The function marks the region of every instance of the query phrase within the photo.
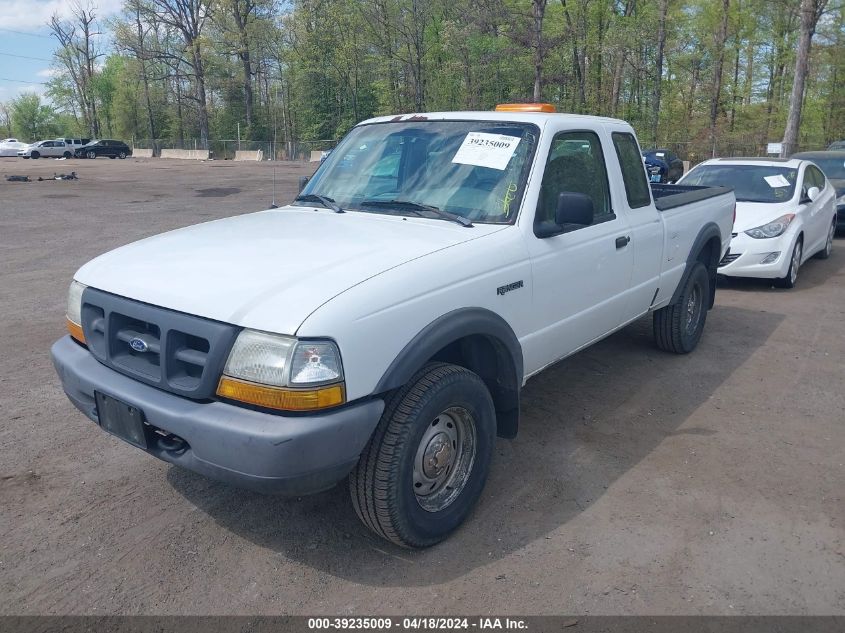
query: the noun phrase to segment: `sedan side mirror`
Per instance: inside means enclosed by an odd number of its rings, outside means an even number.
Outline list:
[[[807,196],[811,202],[817,200],[821,192],[821,191],[818,187],[812,186],[807,191]]]

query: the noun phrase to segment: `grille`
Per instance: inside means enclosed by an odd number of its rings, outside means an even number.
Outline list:
[[[719,263],[718,267],[723,267],[731,263],[741,256],[741,253],[727,253],[722,259]]]
[[[196,399],[207,399],[213,397],[222,368],[240,328],[234,326],[142,303],[87,287],[82,297],[82,326],[89,349],[100,362],[122,373],[165,390]]]

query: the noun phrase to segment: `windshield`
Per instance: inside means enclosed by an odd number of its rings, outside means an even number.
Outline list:
[[[354,128],[331,153],[302,192],[302,196],[319,195],[330,199],[344,210],[409,215],[421,215],[425,205],[480,223],[512,223],[518,212],[539,129],[531,124],[484,121],[406,121],[364,125]],[[426,217],[443,217],[426,213]]]
[[[778,203],[787,201],[793,197],[797,175],[797,168],[777,167],[762,165],[749,165],[714,164],[695,167],[683,180],[684,185],[715,186],[729,187],[735,191],[736,201],[768,203]]]
[[[821,168],[827,178],[832,179],[845,179],[845,153],[842,156],[830,158],[810,158],[811,161]]]

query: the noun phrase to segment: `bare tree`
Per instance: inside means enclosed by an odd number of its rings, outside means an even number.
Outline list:
[[[666,24],[669,0],[659,0],[659,18],[658,27],[657,50],[655,74],[652,104],[652,141],[654,146],[657,147],[657,141],[659,122],[659,114],[661,98],[663,73],[664,53],[666,38]]]
[[[533,28],[532,27],[534,55],[533,59],[534,71],[533,98],[534,103],[540,102],[542,98],[542,79],[544,56],[545,52],[542,32],[547,0],[532,0],[532,6]]]
[[[813,36],[820,18],[823,13],[828,0],[802,0],[800,9],[801,15],[800,32],[793,84],[789,104],[789,110],[781,150],[781,157],[789,157],[797,148],[798,135],[801,119],[805,85],[809,67],[809,59]]]
[[[71,5],[72,20],[63,20],[57,12],[50,18],[49,27],[62,47],[53,54],[67,70],[72,79],[76,95],[86,126],[93,137],[99,136],[100,129],[97,111],[97,102],[94,86],[97,59],[103,56],[102,52],[98,51],[93,39],[101,33],[95,27],[96,15],[94,5],[88,1],[85,5],[79,0],[75,0]]]
[[[721,98],[722,78],[725,54],[725,44],[727,40],[729,8],[730,0],[723,0],[721,17],[719,29],[715,35],[714,48],[716,59],[712,81],[710,105],[710,125],[709,132],[711,156],[716,157],[716,126]]]

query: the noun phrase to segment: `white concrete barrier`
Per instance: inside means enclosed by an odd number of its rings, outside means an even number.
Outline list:
[[[314,151],[311,151],[310,157],[310,161],[308,162],[320,162],[323,152],[318,150]]]
[[[153,150],[151,149],[133,148],[132,153],[133,157],[142,158],[153,158]]]
[[[240,150],[236,150],[234,160],[237,161],[263,161],[263,150],[252,151]]]
[[[182,159],[205,160],[209,159],[209,150],[194,150],[172,149],[161,149],[161,158]]]

